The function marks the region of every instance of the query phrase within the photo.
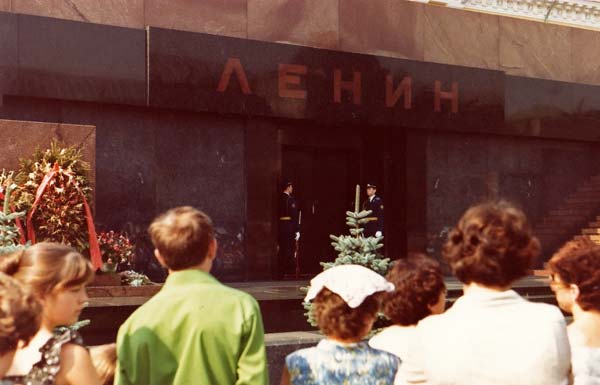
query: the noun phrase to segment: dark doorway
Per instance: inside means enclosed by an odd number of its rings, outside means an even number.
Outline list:
[[[353,208],[355,185],[359,182],[360,174],[359,170],[360,162],[358,151],[308,147],[282,146],[282,177],[291,180],[294,185],[294,194],[301,211],[301,236],[299,244],[299,253],[300,275],[312,275],[323,270],[318,262],[335,260],[336,254],[331,245],[330,234],[338,234],[347,233],[347,228],[345,224],[345,212]]]

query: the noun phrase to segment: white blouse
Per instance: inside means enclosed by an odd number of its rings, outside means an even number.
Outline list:
[[[572,355],[572,369],[574,381],[572,385],[600,385],[600,348],[594,348],[585,346],[585,338],[577,329],[570,328],[568,332]]]
[[[369,345],[373,348],[385,351],[395,355],[400,358],[401,362],[395,378],[394,385],[403,385],[407,383],[407,374],[404,370],[404,366],[402,363],[409,355],[409,349],[416,332],[416,326],[401,326],[393,325],[386,328],[369,340]]]
[[[408,383],[426,383],[432,385],[562,385],[569,383],[571,356],[564,317],[557,307],[546,304],[528,302],[512,290],[500,292],[472,287],[466,294],[459,298],[451,308],[443,314],[427,317],[419,323],[410,354],[404,364]]]

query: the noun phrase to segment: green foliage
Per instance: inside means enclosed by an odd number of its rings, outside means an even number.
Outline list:
[[[355,264],[367,267],[382,275],[386,274],[389,268],[390,263],[389,258],[383,258],[379,251],[383,246],[383,236],[377,237],[363,237],[363,230],[362,226],[368,222],[367,218],[371,213],[371,211],[364,210],[360,212],[346,211],[346,223],[349,227],[350,235],[330,236],[333,242],[331,244],[338,253],[338,256],[334,262],[320,264],[326,269],[339,265],[350,264]]]
[[[0,255],[12,252],[22,247],[19,243],[20,234],[15,222],[17,218],[21,218],[25,216],[25,212],[11,212],[10,205],[10,198],[16,186],[12,181],[13,179],[13,172],[6,172],[4,169],[0,175],[0,191],[5,196],[0,213]]]
[[[350,235],[330,236],[333,242],[331,244],[338,253],[337,258],[332,262],[320,262],[325,270],[338,265],[354,264],[364,266],[384,276],[390,267],[390,259],[382,256],[378,251],[384,247],[382,241],[384,236],[376,237],[363,237],[363,226],[369,221],[367,218],[372,212],[368,210],[354,212],[346,211],[346,223],[349,228]],[[313,326],[317,326],[312,313],[312,303],[304,301],[303,305],[308,322]]]

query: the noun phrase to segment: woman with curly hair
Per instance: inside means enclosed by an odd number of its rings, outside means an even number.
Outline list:
[[[463,284],[464,295],[456,300],[453,306],[443,314],[427,317],[418,324],[410,359],[406,364],[409,371],[408,382],[451,385],[556,385],[567,384],[569,380],[570,354],[564,317],[557,307],[546,304],[529,302],[510,288],[513,282],[527,274],[540,250],[539,242],[532,234],[524,213],[505,201],[477,205],[468,209],[450,233],[442,252],[453,273]]]
[[[422,254],[415,253],[395,261],[391,269],[385,278],[395,285],[394,292],[385,293],[382,298],[383,305],[382,309],[387,318],[393,323],[388,327],[370,339],[369,343],[371,347],[389,352],[396,355],[403,361],[410,355],[409,347],[414,336],[417,323],[422,319],[432,314],[439,314],[443,312],[445,307],[446,290],[443,273],[438,262]],[[406,383],[405,373],[401,364],[398,371],[395,383],[397,385]]]
[[[27,293],[17,281],[7,275],[0,273],[0,378],[4,377],[11,365],[17,348],[19,344],[26,345],[37,332],[40,324],[40,307],[38,303],[31,294]],[[0,385],[6,383],[0,381]]]
[[[20,345],[5,378],[18,384],[29,385],[100,385],[100,381],[87,351],[78,333],[67,327],[60,330],[60,326],[69,326],[76,322],[87,301],[86,286],[93,278],[94,274],[91,263],[71,247],[54,243],[43,242],[0,258],[0,271],[12,276],[31,292],[41,306],[41,326],[28,345]]]
[[[380,308],[379,293],[392,291],[395,287],[383,277],[366,267],[355,265],[340,265],[326,270],[315,277],[311,282],[305,301],[313,300],[313,314],[321,331],[326,337],[315,347],[299,350],[286,356],[281,385],[392,385],[398,366],[398,359],[392,354],[371,348],[363,339],[370,331]]]
[[[550,285],[555,294],[559,306],[565,311],[573,314],[573,321],[568,327],[568,332],[572,355],[572,372],[574,379],[574,385],[600,385],[600,247],[586,237],[568,243],[551,258],[548,265],[550,272]]]

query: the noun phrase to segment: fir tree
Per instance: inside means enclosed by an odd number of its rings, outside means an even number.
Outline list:
[[[386,274],[390,266],[390,258],[384,258],[378,251],[384,246],[382,242],[384,236],[374,237],[363,237],[363,226],[370,220],[366,218],[373,212],[369,210],[359,211],[360,188],[357,184],[356,188],[355,211],[346,211],[346,223],[349,228],[349,235],[329,235],[333,242],[331,244],[338,253],[337,258],[332,262],[320,262],[325,270],[338,265],[353,264],[364,266],[382,275]],[[317,326],[312,314],[312,303],[306,302],[303,303],[309,323],[313,326]]]
[[[10,195],[16,186],[10,182],[10,177],[7,178],[5,173],[3,171],[2,175],[7,182],[7,186],[5,188],[0,184],[0,192],[2,192],[4,196],[3,210],[0,213],[0,255],[9,253],[23,246],[19,245],[19,231],[15,223],[16,218],[25,217],[25,212],[18,212],[10,213]]]
[[[362,226],[370,220],[366,218],[371,214],[371,210],[365,210],[358,212],[346,211],[346,223],[350,228],[350,235],[330,236],[333,241],[331,244],[338,253],[338,257],[333,262],[327,263],[321,263],[325,270],[334,266],[340,265],[351,264],[362,265],[382,275],[386,274],[389,267],[389,258],[384,258],[378,251],[384,246],[382,242],[384,236],[376,237],[364,237]]]

